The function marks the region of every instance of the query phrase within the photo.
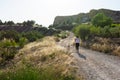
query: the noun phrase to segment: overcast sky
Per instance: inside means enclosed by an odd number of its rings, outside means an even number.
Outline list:
[[[103,8],[115,10],[120,10],[120,0],[0,0],[0,18],[3,22],[6,21],[11,20],[15,22],[22,22],[28,20],[35,20],[36,22],[36,23],[44,25],[42,26],[47,26],[53,23],[55,17],[58,16],[69,15],[73,15],[83,12],[85,13],[88,12],[92,9],[98,9]]]

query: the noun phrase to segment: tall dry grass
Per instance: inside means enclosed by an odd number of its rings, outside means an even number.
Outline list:
[[[40,79],[42,80],[46,79],[53,80],[75,80],[79,79],[75,77],[76,71],[77,70],[73,67],[69,65],[72,63],[74,63],[74,59],[73,59],[68,55],[68,51],[67,53],[64,48],[56,44],[55,38],[53,37],[45,37],[44,39],[34,42],[31,43],[24,46],[24,48],[19,51],[19,52],[15,57],[13,61],[14,65],[12,68],[13,69],[8,69],[8,72],[14,71],[15,70],[17,74],[17,70],[18,72],[18,76],[19,76],[22,75],[23,77],[23,73],[20,73],[20,75],[19,75],[19,71],[18,70],[25,67],[27,66],[27,68],[31,67],[36,69],[37,67],[37,71],[41,71],[42,68],[43,72],[42,74],[44,74],[42,78]],[[40,75],[35,70],[35,74],[33,70],[31,74],[31,71],[30,74]],[[58,76],[55,74],[59,74],[58,77],[60,79],[58,79],[52,76]],[[27,70],[22,69],[24,73],[25,70],[26,71]],[[42,76],[38,76],[36,77],[40,77]],[[10,74],[5,73],[8,75]],[[24,74],[27,75],[27,73]],[[47,76],[46,77],[46,78],[43,77]],[[29,77],[28,79],[30,80]],[[10,80],[12,79],[7,79]],[[34,76],[32,77],[34,78]],[[16,78],[15,80],[17,80]],[[34,80],[36,79],[32,79]],[[81,80],[80,78],[79,80]],[[28,71],[29,73],[29,70]],[[49,79],[50,78],[52,79]]]
[[[91,49],[102,52],[107,53],[111,53],[112,51],[112,46],[108,44],[103,43],[105,44],[95,43],[91,46]]]
[[[120,46],[118,47],[113,51],[113,55],[115,55],[120,56]]]

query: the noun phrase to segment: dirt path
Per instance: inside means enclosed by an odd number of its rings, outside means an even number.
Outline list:
[[[90,50],[82,48],[81,47],[79,53],[76,53],[73,46],[71,46],[68,48],[68,45],[70,45],[72,41],[71,41],[73,38],[74,37],[72,33],[71,33],[69,37],[59,42],[59,44],[69,50],[67,51],[70,51],[71,55],[77,60],[77,63],[76,64],[78,68],[77,72],[78,76],[79,74],[83,74],[86,80],[120,80],[120,58],[115,56],[110,55],[106,55],[106,54]]]

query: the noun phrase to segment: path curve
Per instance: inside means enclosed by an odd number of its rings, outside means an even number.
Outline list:
[[[98,52],[83,48],[80,47],[80,49],[79,53],[76,53],[74,47],[72,46],[71,45],[72,40],[74,36],[71,32],[69,37],[68,35],[68,38],[64,39],[59,42],[59,46],[60,45],[66,48],[67,50],[69,45],[70,50],[69,48],[69,51],[73,57],[77,60],[77,63],[76,64],[78,68],[77,73],[78,75],[83,74],[83,76],[84,76],[86,80],[120,80],[120,57],[109,55],[102,53]]]

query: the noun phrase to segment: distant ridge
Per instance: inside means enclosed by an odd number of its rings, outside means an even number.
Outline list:
[[[75,24],[86,23],[86,22],[90,22],[93,17],[98,13],[103,13],[107,16],[113,19],[114,22],[119,23],[120,23],[120,11],[118,11],[107,9],[101,9],[95,10],[97,9],[92,9],[92,11],[91,9],[89,13],[80,13],[76,15],[66,16],[56,16],[54,20],[53,27],[54,25],[56,29],[57,28],[64,26],[71,26]]]

